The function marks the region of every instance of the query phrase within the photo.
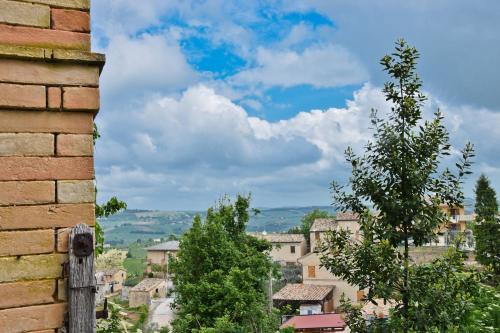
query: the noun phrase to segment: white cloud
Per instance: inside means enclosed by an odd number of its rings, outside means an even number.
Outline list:
[[[171,38],[167,34],[153,35],[144,34],[136,38],[130,38],[123,35],[114,36],[105,51],[107,58],[107,63],[103,72],[101,85],[104,94],[113,95],[121,94],[125,95],[136,94],[143,94],[148,91],[168,91],[181,89],[196,80],[198,75],[189,65],[177,42]]]
[[[289,50],[275,50],[263,48],[259,48],[257,52],[256,63],[256,67],[240,72],[233,77],[233,81],[237,84],[261,84],[265,86],[275,86],[290,87],[295,85],[308,84],[317,87],[336,87],[354,84],[358,84],[368,80],[368,75],[362,64],[346,49],[339,45],[328,45],[316,45],[308,47],[301,52]]]

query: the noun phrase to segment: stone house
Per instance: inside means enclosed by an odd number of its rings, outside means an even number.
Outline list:
[[[310,236],[311,252],[314,252],[319,244],[325,240],[326,232],[333,230],[337,228],[341,228],[349,230],[355,239],[361,239],[359,223],[358,222],[358,215],[351,212],[338,212],[335,218],[323,218],[315,219],[311,227],[310,232]]]
[[[121,291],[127,276],[126,270],[119,268],[112,268],[114,269],[102,270],[95,272],[96,284],[96,303],[101,304],[106,296]]]
[[[270,252],[270,256],[274,262],[277,262],[283,265],[288,265],[297,264],[299,258],[306,254],[307,250],[307,242],[302,234],[271,233],[251,233],[249,234],[257,238],[266,240],[272,244],[272,249]]]
[[[130,289],[128,297],[129,299],[129,306],[133,308],[141,305],[145,305],[149,307],[152,299],[162,297],[166,297],[167,287],[166,280],[164,279],[148,278],[143,280],[138,284],[131,289]]]
[[[274,304],[279,307],[288,304],[295,308],[300,308],[300,315],[327,313],[333,311],[333,296],[334,286],[305,284],[288,284],[272,296]]]
[[[175,257],[179,250],[179,241],[168,241],[163,243],[151,246],[146,248],[147,254],[147,261],[148,265],[156,264],[157,265],[168,265],[169,257]]]

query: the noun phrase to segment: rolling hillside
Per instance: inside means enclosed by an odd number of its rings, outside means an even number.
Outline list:
[[[204,215],[204,212],[190,211],[159,211],[137,210],[128,210],[111,217],[99,219],[105,232],[106,243],[114,245],[126,245],[139,239],[144,240],[159,238],[166,238],[171,234],[180,235],[189,228],[196,214]],[[309,212],[317,208],[327,211],[333,214],[336,211],[331,207],[300,207],[278,208],[260,208],[260,214],[251,217],[247,230],[252,231],[284,232],[300,223],[300,219]]]

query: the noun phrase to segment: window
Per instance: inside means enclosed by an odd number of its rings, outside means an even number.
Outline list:
[[[291,253],[295,253],[295,246],[290,246],[290,251]]]
[[[320,240],[320,235],[319,231],[316,231],[315,234],[315,240]]]
[[[357,293],[357,301],[363,301],[364,297],[364,290],[358,290]]]
[[[314,278],[316,277],[315,270],[316,267],[314,266],[308,266],[308,277],[310,278]]]

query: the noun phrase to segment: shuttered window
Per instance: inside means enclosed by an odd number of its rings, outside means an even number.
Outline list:
[[[295,253],[295,246],[290,246],[290,249],[291,253]]]
[[[315,278],[316,276],[316,267],[314,266],[308,266],[308,277],[311,278]]]

